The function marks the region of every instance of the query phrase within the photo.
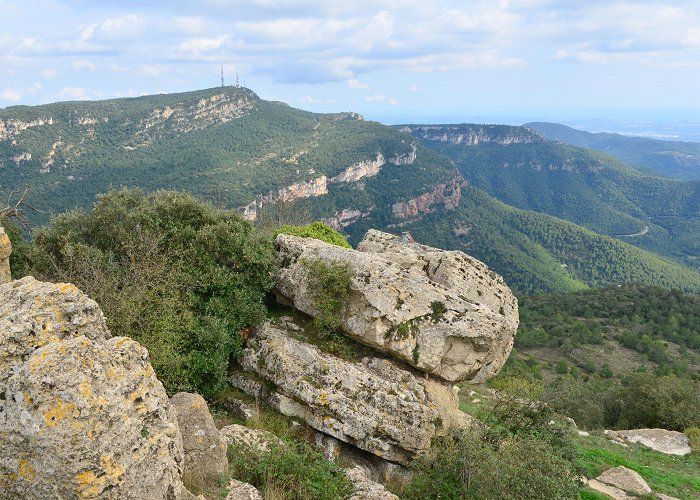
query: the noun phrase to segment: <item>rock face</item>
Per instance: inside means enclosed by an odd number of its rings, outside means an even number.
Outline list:
[[[372,231],[360,251],[338,247],[315,239],[279,235],[276,240],[280,269],[275,277],[276,293],[302,311],[313,316],[320,315],[314,300],[316,291],[311,288],[308,262],[316,260],[329,264],[338,263],[347,264],[354,275],[350,288],[350,294],[339,314],[342,331],[357,340],[407,363],[420,370],[452,382],[464,380],[481,382],[498,373],[509,354],[517,327],[517,308],[515,299],[500,277],[488,271],[486,266],[458,252],[446,252],[418,245],[402,249],[392,236]]]
[[[12,246],[10,240],[3,227],[0,225],[0,285],[11,281],[9,258],[12,251]]]
[[[268,324],[261,327],[250,337],[241,362],[243,368],[276,385],[274,391],[265,398],[282,413],[303,419],[311,427],[391,461],[406,463],[417,453],[428,449],[432,438],[438,433],[451,426],[465,425],[466,415],[458,410],[456,395],[452,388],[433,380],[426,380],[400,368],[390,361],[376,358],[364,358],[361,363],[350,362],[322,352],[313,345],[292,338],[289,332],[275,326]],[[236,384],[240,377],[230,379],[243,390],[248,390],[258,397],[262,389],[252,384]]]
[[[72,284],[58,284],[41,282],[31,277],[27,277],[0,286],[0,384],[4,384],[9,376],[11,367],[26,360],[36,349],[48,344],[83,335],[91,340],[104,341],[109,335],[103,314],[96,302],[90,299]]]
[[[98,306],[72,285],[41,283],[30,277],[0,286],[0,395],[0,498],[51,499],[57,498],[176,499],[182,494],[181,471],[183,456],[181,437],[175,415],[162,385],[157,379],[150,364],[147,350],[128,338],[110,338]]]
[[[217,479],[226,472],[228,465],[226,447],[220,437],[206,402],[200,395],[182,392],[174,395],[170,400],[176,413],[179,426],[181,432],[184,452],[184,458],[182,479],[188,485],[202,486]]]
[[[675,431],[671,431],[663,429],[638,429],[632,430],[605,431],[606,436],[610,439],[625,440],[633,443],[637,443],[668,455],[686,455],[691,453],[691,449],[689,439],[685,434]]]
[[[636,472],[623,466],[618,466],[605,471],[596,479],[601,482],[635,495],[644,495],[652,492],[652,490],[641,476]]]
[[[346,476],[356,489],[349,500],[399,500],[399,498],[385,489],[383,485],[371,479],[367,470],[360,466],[356,466],[346,471]]]
[[[410,200],[403,202],[398,202],[392,205],[392,213],[395,218],[404,219],[414,217],[418,215],[433,212],[435,205],[442,205],[446,209],[453,209],[457,207],[461,199],[461,186],[465,179],[458,176],[448,182],[436,185],[432,191],[422,194]]]
[[[234,479],[229,482],[228,489],[228,493],[225,500],[262,500],[263,498],[258,490],[253,486],[247,483],[241,482]]]

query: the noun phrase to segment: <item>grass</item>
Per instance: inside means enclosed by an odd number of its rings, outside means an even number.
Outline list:
[[[654,491],[676,497],[680,499],[696,499],[700,497],[700,458],[697,453],[682,457],[666,455],[636,444],[631,444],[626,448],[612,442],[601,436],[593,435],[587,437],[576,436],[575,441],[579,455],[578,464],[588,478],[594,478],[609,468],[622,465],[639,473]]]

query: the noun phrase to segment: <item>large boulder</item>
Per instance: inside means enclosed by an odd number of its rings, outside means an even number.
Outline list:
[[[11,277],[9,260],[12,250],[12,246],[10,240],[3,227],[0,225],[0,285],[11,281]]]
[[[206,402],[201,395],[181,392],[174,395],[170,400],[175,411],[182,436],[184,455],[183,471],[182,478],[186,485],[193,485],[202,487],[217,480],[227,471],[228,463],[226,446],[220,436]]]
[[[601,482],[619,489],[631,494],[638,495],[644,495],[652,492],[652,490],[640,474],[635,471],[622,466],[618,466],[608,469],[600,474],[596,479]]]
[[[50,499],[59,498],[176,499],[182,495],[181,469],[183,457],[181,437],[175,415],[162,385],[155,376],[146,349],[128,338],[111,338],[99,307],[72,285],[44,283],[26,278],[0,286],[0,449],[0,498]]]
[[[0,412],[0,498],[52,499],[56,498],[175,499],[181,494],[182,443],[175,416],[164,389],[151,368],[147,351],[132,340],[118,337],[99,342],[82,336],[48,344],[34,351],[24,363],[14,364],[10,377],[1,389],[6,398]]]
[[[275,277],[276,293],[298,309],[313,316],[321,315],[309,262],[320,261],[329,265],[341,263],[348,266],[353,274],[349,296],[345,301],[339,315],[342,330],[355,339],[425,372],[452,382],[464,380],[480,383],[496,374],[505,362],[511,349],[518,322],[516,302],[510,291],[498,276],[488,272],[482,263],[475,268],[473,259],[443,252],[444,270],[440,264],[439,251],[418,245],[414,251],[396,252],[387,247],[373,246],[381,251],[360,251],[338,247],[318,240],[280,234],[276,239],[279,269]],[[473,299],[484,296],[484,301]],[[368,242],[364,250],[371,248]]]
[[[605,434],[608,439],[620,441],[624,440],[633,443],[638,443],[644,446],[668,455],[686,455],[691,453],[690,442],[688,436],[680,432],[663,429],[635,429],[631,430],[606,430]]]
[[[381,484],[372,479],[368,470],[363,467],[357,465],[346,470],[345,474],[348,479],[353,485],[354,491],[348,500],[399,500],[399,497],[391,493]]]
[[[30,277],[26,277],[0,286],[0,384],[4,384],[9,375],[11,366],[26,359],[35,350],[47,344],[82,335],[93,340],[103,341],[110,335],[106,326],[104,316],[97,303],[88,297],[72,284],[42,282]]]
[[[420,271],[433,281],[459,293],[461,297],[481,304],[500,314],[517,329],[519,322],[518,305],[517,300],[501,276],[492,271],[482,262],[460,251],[447,251],[416,243],[410,239],[370,229],[357,246],[358,251],[384,254],[403,267]]]
[[[245,379],[238,374],[230,379],[233,384],[257,397],[263,397],[284,414],[300,418],[313,428],[393,462],[407,463],[418,453],[428,449],[432,438],[449,427],[466,425],[466,415],[458,410],[456,393],[453,388],[438,381],[418,377],[389,360],[371,357],[364,358],[361,362],[350,362],[320,351],[317,347],[292,337],[292,333],[267,323],[255,331],[249,339],[241,360],[242,367],[267,381],[267,384],[240,383]],[[264,395],[262,386],[274,384],[271,394]]]

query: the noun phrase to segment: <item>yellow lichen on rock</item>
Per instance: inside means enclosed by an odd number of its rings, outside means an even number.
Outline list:
[[[20,476],[26,479],[31,480],[36,476],[36,472],[30,462],[26,460],[20,460],[18,466],[18,472]]]
[[[63,401],[59,399],[43,413],[44,423],[49,427],[54,427],[66,419],[73,418],[77,409],[75,404]]]

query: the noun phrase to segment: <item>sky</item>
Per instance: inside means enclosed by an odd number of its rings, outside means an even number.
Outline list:
[[[292,106],[318,112],[354,111],[384,123],[491,121],[514,123],[535,120],[561,121],[612,120],[700,121],[700,2],[696,0],[643,1],[639,0],[339,0],[204,0],[196,1],[0,0],[0,107],[84,99],[101,99],[193,90],[218,86],[222,64],[227,85],[235,83],[235,76],[264,99],[284,101]]]

